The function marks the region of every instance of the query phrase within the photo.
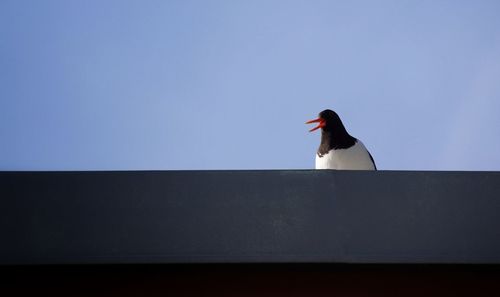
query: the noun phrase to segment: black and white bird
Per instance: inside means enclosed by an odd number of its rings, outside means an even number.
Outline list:
[[[377,170],[374,160],[362,142],[349,134],[345,128],[340,118],[336,112],[327,109],[321,112],[317,119],[306,122],[306,124],[319,123],[316,127],[310,130],[311,132],[321,128],[321,142],[317,152],[315,164],[316,169],[360,170]]]

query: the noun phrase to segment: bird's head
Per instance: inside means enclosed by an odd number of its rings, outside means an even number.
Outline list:
[[[309,131],[311,132],[321,128],[324,130],[330,130],[340,123],[341,126],[341,121],[337,113],[331,110],[327,109],[320,112],[318,118],[307,122],[305,124],[318,123],[318,125],[310,130]]]

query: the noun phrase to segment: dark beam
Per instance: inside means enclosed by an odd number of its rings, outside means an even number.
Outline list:
[[[385,171],[374,172],[294,170],[272,171],[133,171],[111,172],[0,172],[0,264],[119,263],[282,263],[500,263],[500,172],[408,172]]]

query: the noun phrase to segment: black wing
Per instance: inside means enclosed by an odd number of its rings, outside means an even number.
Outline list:
[[[377,167],[373,158],[371,154],[370,153],[369,151],[368,153],[370,158],[374,166],[375,170],[377,170]]]

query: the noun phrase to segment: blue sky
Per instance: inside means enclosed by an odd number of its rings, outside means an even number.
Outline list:
[[[305,122],[325,108],[336,109],[350,133],[364,142],[376,160],[379,170],[500,170],[500,162],[500,1],[82,1],[19,1],[1,0],[0,7],[0,170],[249,169],[291,169],[313,168],[320,133],[309,133]]]

